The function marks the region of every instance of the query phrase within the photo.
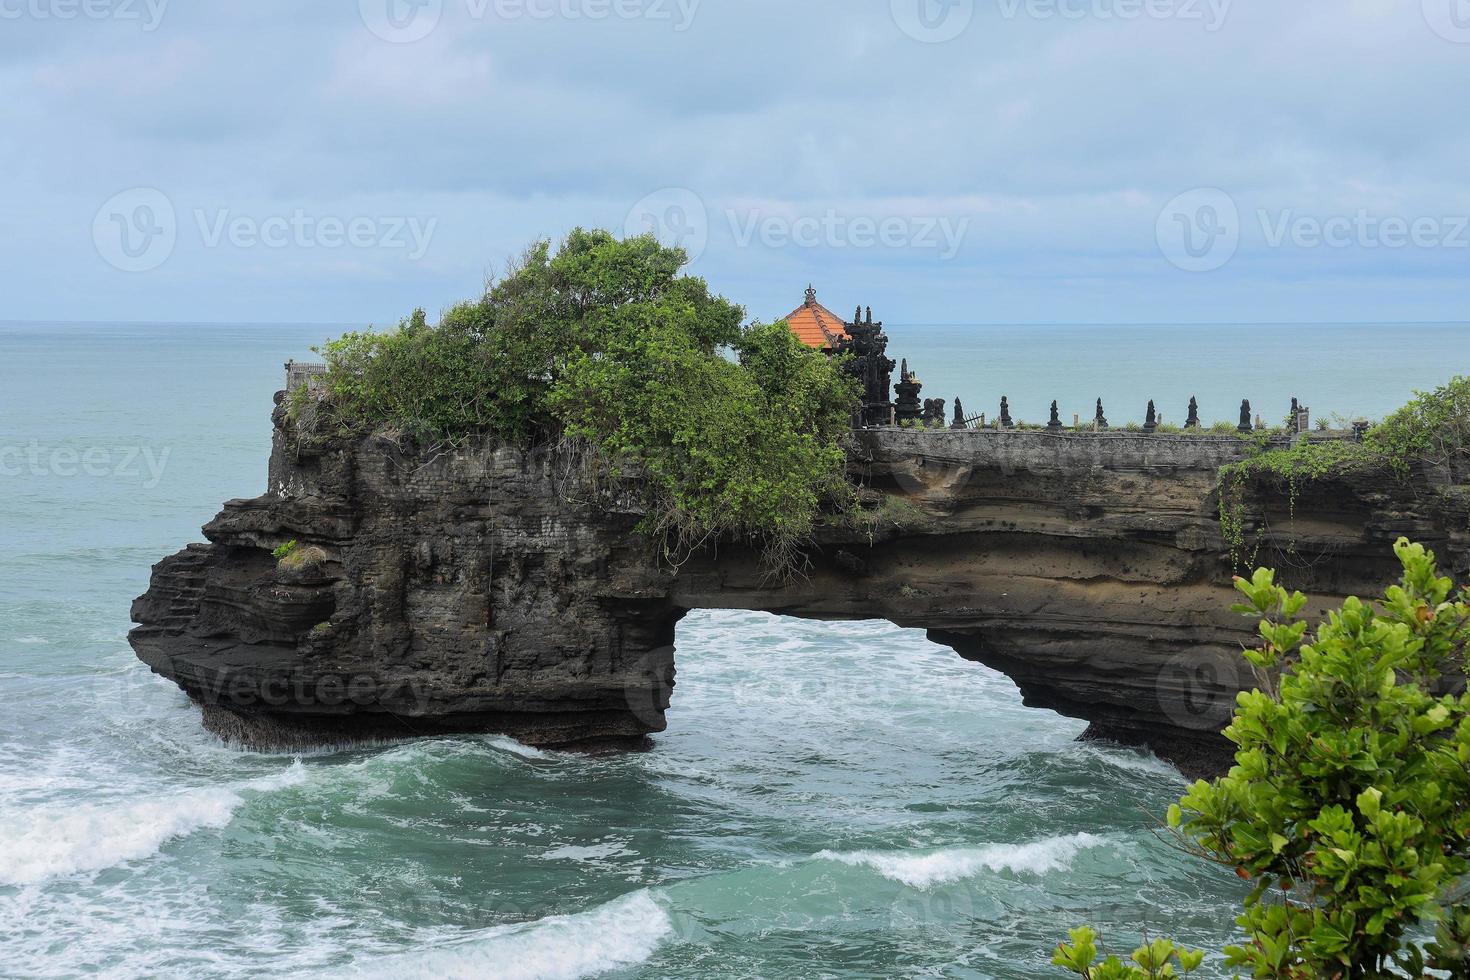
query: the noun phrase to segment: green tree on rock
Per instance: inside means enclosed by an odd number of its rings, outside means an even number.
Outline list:
[[[435,326],[419,310],[392,331],[351,333],[322,348],[328,364],[324,401],[316,415],[350,433],[386,429],[428,442],[456,443],[482,434],[524,446],[567,442],[638,478],[649,514],[644,527],[672,559],[706,541],[725,537],[759,545],[771,570],[788,573],[799,565],[799,550],[824,511],[841,511],[852,502],[843,442],[857,398],[855,383],[842,372],[840,362],[805,346],[783,324],[742,326],[743,309],[710,291],[702,279],[680,274],[687,256],[647,236],[620,240],[605,231],[576,230],[555,251],[547,241],[536,244],[478,300],[450,307]]]

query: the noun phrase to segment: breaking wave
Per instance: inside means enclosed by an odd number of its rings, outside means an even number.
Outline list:
[[[674,933],[673,924],[667,912],[644,890],[584,912],[546,918],[529,923],[492,928],[456,945],[389,956],[358,968],[359,976],[391,978],[434,978],[438,980],[473,980],[492,976],[500,980],[574,980],[636,965],[650,958],[662,941]]]
[[[927,888],[968,878],[985,871],[1042,874],[1067,868],[1080,851],[1107,843],[1103,838],[1086,832],[1017,845],[996,845],[974,848],[954,848],[921,855],[903,852],[891,853],[865,851],[855,852],[822,851],[814,857],[819,860],[830,860],[857,867],[867,867],[890,879],[915,888]]]
[[[204,788],[146,798],[77,805],[0,808],[0,824],[7,828],[8,845],[0,851],[0,886],[35,885],[55,878],[101,870],[154,855],[167,841],[204,829],[225,827],[244,801],[241,791],[267,792],[301,783],[307,776],[299,761],[280,774],[228,787]]]

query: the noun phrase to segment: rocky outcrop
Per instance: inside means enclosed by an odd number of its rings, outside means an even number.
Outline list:
[[[430,452],[381,435],[352,442],[297,438],[278,407],[268,493],[232,502],[204,529],[209,545],[195,545],[157,565],[149,591],[135,603],[132,643],[141,658],[200,702],[209,728],[240,743],[270,747],[460,731],[499,731],[539,746],[637,746],[662,729],[673,686],[675,625],[692,608],[747,608],[818,619],[885,619],[913,628],[1013,677],[1028,703],[1088,721],[1090,735],[1152,747],[1190,771],[1209,771],[1225,757],[1219,733],[1248,678],[1237,667],[1252,624],[1230,614],[1232,558],[1218,519],[1217,470],[1249,452],[1235,436],[878,429],[859,433],[852,466],[869,488],[867,516],[824,528],[811,550],[808,574],[793,582],[771,582],[752,553],[726,545],[671,568],[639,533],[638,487],[607,476],[570,448],[530,452],[489,444]],[[1324,603],[1378,591],[1394,571],[1392,541],[1405,534],[1434,548],[1457,575],[1470,569],[1464,473],[1420,473],[1406,485],[1387,473],[1361,473],[1289,491],[1266,480],[1242,487],[1244,538],[1260,560]],[[278,562],[271,552],[293,540],[311,560]]]

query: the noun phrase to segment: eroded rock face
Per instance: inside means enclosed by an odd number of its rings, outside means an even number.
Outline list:
[[[209,728],[243,744],[273,747],[456,731],[497,731],[542,746],[635,747],[663,728],[672,686],[674,627],[690,608],[749,608],[819,619],[889,618],[1012,676],[1029,704],[1087,720],[1090,735],[1150,746],[1191,772],[1210,772],[1226,758],[1219,732],[1248,678],[1238,667],[1252,624],[1229,613],[1231,560],[1218,517],[1217,469],[1247,452],[1236,437],[873,430],[861,433],[853,467],[884,501],[875,518],[823,530],[807,577],[784,584],[766,579],[752,553],[726,546],[671,569],[634,530],[640,519],[636,489],[594,472],[572,450],[529,453],[491,445],[428,454],[377,436],[354,443],[297,441],[278,408],[268,494],[230,503],[204,530],[210,544],[192,546],[156,566],[150,590],[135,603],[132,643],[140,658],[200,701]],[[1407,485],[1384,473],[1306,487],[1296,497],[1271,484],[1245,487],[1244,525],[1261,563],[1278,566],[1287,584],[1331,604],[1350,594],[1376,594],[1395,571],[1391,542],[1405,534],[1437,550],[1447,571],[1470,571],[1464,474],[1419,474]],[[282,568],[270,552],[289,541],[320,550],[317,562]]]

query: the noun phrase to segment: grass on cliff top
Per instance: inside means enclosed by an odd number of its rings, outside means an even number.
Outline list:
[[[1431,392],[1419,392],[1413,400],[1366,433],[1363,442],[1342,440],[1314,441],[1310,435],[1290,447],[1268,450],[1264,439],[1258,439],[1259,453],[1245,460],[1222,467],[1219,476],[1219,518],[1235,567],[1243,570],[1256,562],[1258,555],[1246,547],[1246,486],[1254,479],[1286,486],[1290,511],[1294,516],[1298,497],[1303,485],[1364,469],[1388,469],[1401,481],[1408,481],[1417,467],[1435,468],[1470,463],[1470,378],[1459,377]],[[1294,542],[1288,542],[1288,554],[1296,548]],[[1256,548],[1261,543],[1257,531]]]
[[[1368,431],[1362,443],[1338,439],[1315,441],[1310,434],[1292,447],[1266,451],[1265,440],[1259,440],[1261,454],[1224,468],[1222,477],[1273,474],[1289,481],[1322,478],[1355,466],[1380,466],[1389,468],[1402,479],[1407,479],[1417,465],[1442,466],[1470,459],[1470,377],[1459,377],[1431,392],[1419,392],[1408,404]]]
[[[390,332],[352,332],[320,348],[328,367],[318,419],[347,433],[393,428],[426,444],[451,444],[486,434],[522,446],[569,441],[589,448],[613,469],[639,474],[650,514],[644,525],[673,562],[703,542],[726,536],[759,544],[772,570],[788,572],[821,511],[851,506],[844,445],[858,391],[844,364],[804,346],[783,323],[742,325],[744,310],[710,291],[703,279],[679,274],[688,258],[648,236],[619,240],[607,232],[578,229],[553,252],[550,242],[538,242],[478,299],[449,307],[434,326],[420,309]]]

